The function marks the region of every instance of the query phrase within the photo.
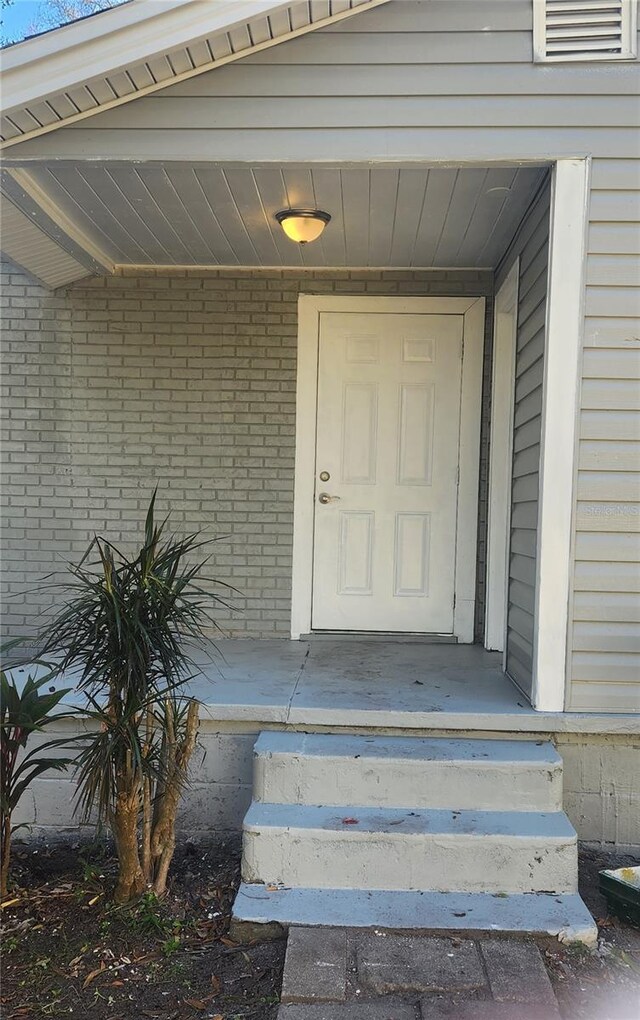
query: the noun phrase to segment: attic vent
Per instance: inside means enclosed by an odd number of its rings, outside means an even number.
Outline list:
[[[609,60],[632,59],[636,56],[636,33],[637,11],[636,0],[534,0],[534,58],[536,62]]]

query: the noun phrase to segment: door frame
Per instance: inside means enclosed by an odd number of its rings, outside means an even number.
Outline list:
[[[456,532],[454,618],[453,635],[462,643],[473,643],[475,615],[481,408],[485,321],[485,297],[397,297],[321,296],[301,294],[298,300],[298,343],[292,583],[291,637],[295,640],[311,631],[315,497],[315,469],[320,317],[323,312],[345,312],[377,314],[451,314],[464,316],[461,392],[459,478]]]

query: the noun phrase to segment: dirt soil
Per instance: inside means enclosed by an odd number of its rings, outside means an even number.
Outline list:
[[[238,946],[228,936],[230,913],[239,878],[239,843],[234,840],[204,846],[185,842],[176,850],[169,894],[160,905],[150,897],[129,908],[116,907],[109,901],[116,870],[108,846],[97,842],[50,845],[35,841],[15,847],[13,872],[15,891],[2,910],[2,961],[1,1014],[4,1020],[67,1016],[87,1020],[192,1020],[197,1017],[209,1020],[276,1020],[285,948],[285,940]],[[606,903],[598,891],[598,870],[638,863],[631,857],[584,846],[581,853],[581,892],[600,926],[599,950],[593,953],[562,946],[554,939],[538,940],[565,1020],[640,1020],[640,930],[607,915]]]
[[[609,915],[606,901],[599,891],[598,871],[602,869],[638,865],[638,858],[606,849],[582,844],[580,851],[580,893],[596,920],[599,928],[599,942],[597,951],[593,952],[563,946],[554,939],[540,940],[540,945],[561,1011],[563,1020],[640,1020],[640,929]]]
[[[223,1020],[276,1020],[286,941],[238,946],[227,936],[231,909],[239,879],[239,846],[236,840],[205,846],[186,843],[178,848],[173,864],[169,895],[160,904],[149,896],[134,907],[116,907],[109,901],[115,874],[114,861],[107,846],[98,843],[54,845],[37,842],[15,847],[13,858],[14,893],[2,910],[2,948],[3,958],[0,1015],[6,1020],[69,1016],[83,1020],[191,1020],[196,1017]]]

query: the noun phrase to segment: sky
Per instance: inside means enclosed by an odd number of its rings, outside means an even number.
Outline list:
[[[35,19],[41,0],[17,0],[1,12],[3,42],[16,42],[28,35],[30,25]]]
[[[0,37],[3,45],[21,40],[35,31],[46,31],[69,19],[69,15],[64,17],[65,9],[77,12],[76,16],[86,16],[96,11],[121,4],[123,0],[78,0],[74,3],[58,3],[53,0],[10,0],[8,7],[2,6],[0,13],[1,22]]]

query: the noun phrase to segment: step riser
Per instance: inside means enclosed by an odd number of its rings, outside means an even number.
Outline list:
[[[293,887],[383,889],[392,890],[422,889],[438,892],[460,891],[490,893],[577,892],[577,849],[575,840],[494,836],[423,834],[405,836],[382,833],[338,833],[326,830],[267,827],[258,832],[244,831],[242,878],[246,882]]]
[[[353,803],[371,807],[444,808],[487,810],[556,811],[562,809],[562,770],[560,766],[546,767],[516,763],[496,765],[490,762],[431,761],[420,759],[381,759],[298,755],[294,754],[256,754],[254,761],[254,800],[272,803],[347,806]]]

